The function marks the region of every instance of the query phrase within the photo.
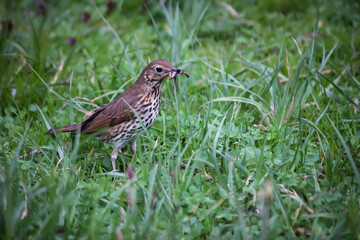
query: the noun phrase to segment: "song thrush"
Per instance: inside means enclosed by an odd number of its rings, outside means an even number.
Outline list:
[[[131,143],[131,150],[134,154],[136,150],[136,136],[144,132],[144,127],[149,128],[154,122],[159,112],[160,99],[161,95],[161,82],[168,76],[176,82],[176,74],[184,74],[189,77],[187,73],[180,69],[173,67],[171,63],[166,60],[156,60],[147,65],[136,82],[122,93],[119,97],[109,103],[104,105],[99,108],[94,110],[86,120],[80,123],[55,128],[47,131],[46,134],[54,135],[54,132],[79,132],[83,134],[90,134],[97,133],[96,138],[102,141],[113,145],[114,149],[111,155],[112,167],[115,172],[116,166],[115,161],[120,149]]]

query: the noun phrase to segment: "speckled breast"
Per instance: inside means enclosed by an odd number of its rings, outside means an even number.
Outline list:
[[[107,137],[105,138],[99,136],[98,139],[100,140],[121,148],[126,146],[129,143],[135,140],[137,136],[143,133],[145,128],[149,128],[155,121],[157,117],[159,112],[160,100],[160,93],[161,89],[160,88],[149,94],[144,96],[133,108],[136,112],[138,116],[130,121],[122,123],[111,128],[106,131],[107,133]]]

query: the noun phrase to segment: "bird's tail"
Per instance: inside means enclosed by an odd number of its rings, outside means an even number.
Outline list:
[[[80,127],[80,125],[78,124],[74,124],[65,126],[57,127],[56,127],[53,129],[48,130],[45,134],[49,135],[53,135],[55,131],[56,132],[76,132],[78,127]]]

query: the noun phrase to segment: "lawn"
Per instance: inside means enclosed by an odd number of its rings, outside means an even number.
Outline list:
[[[0,3],[1,34],[0,45],[0,239],[317,239],[360,239],[360,79],[360,1],[300,1],[280,0],[258,1],[253,0],[233,1],[99,1],[58,1],[6,0]],[[137,152],[133,155],[127,146],[117,160],[118,171],[113,173],[110,158],[112,147],[86,135],[57,134],[54,138],[44,134],[49,128],[82,121],[86,113],[114,99],[133,83],[147,64],[155,59],[166,59],[190,74],[190,78],[179,76],[174,93],[172,81],[164,80],[159,116],[153,126],[137,139]]]

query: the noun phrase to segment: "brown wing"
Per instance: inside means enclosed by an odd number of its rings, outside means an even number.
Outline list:
[[[136,118],[136,116],[132,109],[138,101],[138,93],[137,89],[131,88],[128,89],[115,100],[105,105],[98,109],[87,119],[81,123],[81,132],[89,134],[117,125],[123,122],[129,121],[132,119]],[[131,107],[130,109],[129,104]]]

